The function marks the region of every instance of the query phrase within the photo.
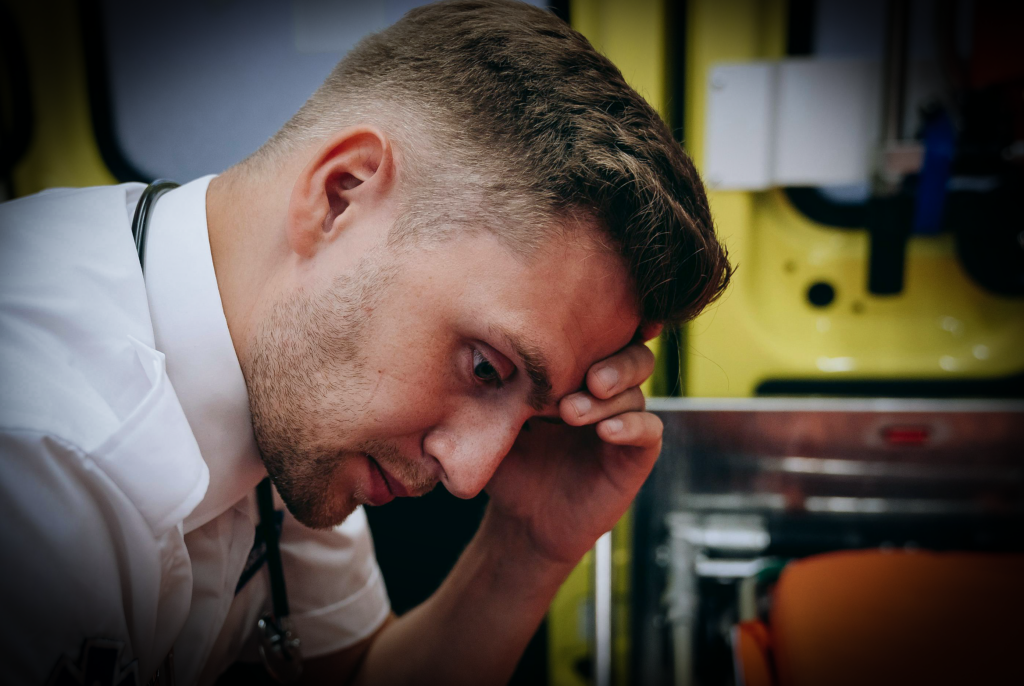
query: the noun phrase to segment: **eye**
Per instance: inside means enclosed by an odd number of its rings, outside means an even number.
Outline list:
[[[491,361],[478,350],[473,349],[473,374],[477,379],[485,384],[500,387],[503,381],[500,374]]]

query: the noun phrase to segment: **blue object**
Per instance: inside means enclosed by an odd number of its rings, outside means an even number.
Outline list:
[[[925,125],[923,138],[925,149],[924,160],[918,180],[914,221],[912,233],[920,235],[935,235],[940,232],[942,217],[955,147],[956,132],[950,116],[943,110],[929,119]]]

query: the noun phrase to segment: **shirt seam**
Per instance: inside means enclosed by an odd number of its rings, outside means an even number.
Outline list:
[[[83,465],[103,475],[104,479],[104,486],[113,489],[133,507],[136,514],[142,518],[154,539],[159,538],[155,528],[169,529],[184,520],[182,517],[170,517],[170,522],[163,521],[152,523],[135,502],[121,487],[109,473],[102,463],[96,460],[92,452],[84,448],[76,442],[68,439],[62,435],[52,431],[28,427],[0,425],[0,434],[8,435],[21,434],[39,439],[50,439],[76,457]],[[190,490],[188,498],[192,498],[197,491],[206,487],[201,478],[199,484]],[[171,514],[175,515],[181,508],[180,503]],[[106,438],[98,444],[105,445]],[[162,524],[157,528],[155,524]]]
[[[103,475],[103,487],[112,489],[134,508],[135,512],[146,524],[153,538],[157,538],[143,513],[134,502],[105,470],[101,464],[94,459],[91,453],[83,448],[78,444],[54,432],[30,428],[0,425],[0,434],[10,435],[15,434],[23,434],[44,439],[51,439],[62,448],[75,456],[83,465]]]
[[[38,437],[50,438],[61,444],[61,446],[75,453],[82,459],[87,459],[98,467],[99,465],[92,457],[90,453],[78,443],[69,439],[54,431],[24,426],[20,426],[0,425],[0,434],[26,434]]]

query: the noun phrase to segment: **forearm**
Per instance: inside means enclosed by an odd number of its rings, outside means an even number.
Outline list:
[[[431,598],[387,627],[373,643],[356,678],[357,684],[499,684],[507,682],[528,641],[534,633],[559,586],[571,570],[571,565],[546,560],[532,552],[529,543],[502,518],[489,510],[477,534],[441,587]]]

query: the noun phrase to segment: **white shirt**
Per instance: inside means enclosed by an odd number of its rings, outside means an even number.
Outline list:
[[[251,655],[256,618],[270,605],[265,569],[234,594],[253,541],[257,518],[252,490],[265,475],[253,438],[246,389],[221,306],[209,245],[205,206],[209,176],[163,195],[154,208],[147,237],[145,281],[131,239],[130,222],[142,185],[51,191],[0,206],[0,551],[0,682],[43,684],[62,658],[80,668],[85,640],[101,640],[120,647],[120,670],[136,669],[143,684],[173,647],[178,684],[209,683],[238,656]],[[360,508],[335,530],[310,531],[285,514],[280,544],[292,617],[307,656],[326,654],[360,641],[380,626],[390,610],[363,512]]]

